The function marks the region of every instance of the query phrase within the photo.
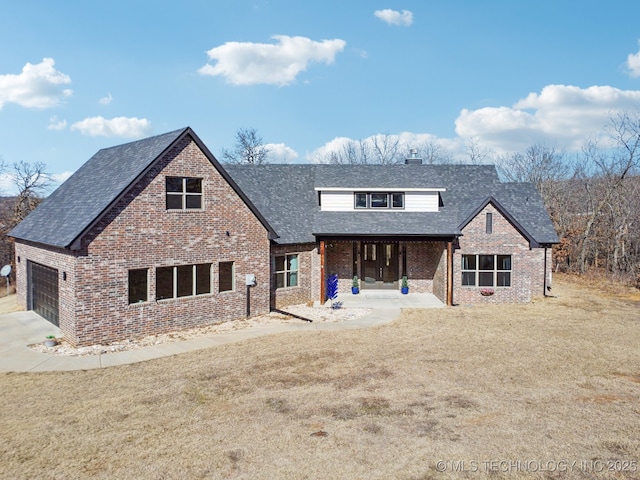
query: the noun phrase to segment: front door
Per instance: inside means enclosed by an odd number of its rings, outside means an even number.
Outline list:
[[[398,255],[399,249],[397,243],[362,243],[361,248],[362,269],[361,276],[362,281],[361,284],[362,288],[381,289],[398,289]]]

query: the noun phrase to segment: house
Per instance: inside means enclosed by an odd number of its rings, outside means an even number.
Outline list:
[[[550,275],[550,247],[559,241],[538,193],[530,184],[501,183],[492,165],[422,165],[415,159],[405,165],[220,165],[192,129],[187,128],[99,151],[10,233],[15,239],[18,302],[60,326],[70,344],[80,345],[118,340],[262,314],[285,305],[323,300],[326,275],[338,273],[341,291],[349,291],[353,277],[357,276],[362,289],[398,289],[402,277],[407,276],[412,292],[430,292],[449,305],[482,302],[528,302],[534,296],[544,294]],[[490,297],[480,295],[481,289],[493,292]]]

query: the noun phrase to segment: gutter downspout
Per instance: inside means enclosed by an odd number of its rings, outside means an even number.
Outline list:
[[[548,248],[546,246],[544,249],[544,268],[543,289],[543,297],[547,297],[547,252]]]
[[[320,256],[320,304],[323,305],[325,301],[325,240],[320,240],[319,252]]]
[[[447,306],[453,306],[453,242],[449,241],[447,244],[447,296],[446,300]]]

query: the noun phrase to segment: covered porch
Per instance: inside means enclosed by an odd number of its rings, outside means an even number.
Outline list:
[[[453,261],[453,238],[421,236],[401,237],[382,237],[360,236],[347,238],[343,237],[318,237],[318,251],[320,258],[320,300],[322,304],[326,299],[326,280],[329,275],[338,274],[339,301],[370,302],[401,302],[409,304],[413,301],[430,304],[433,299],[441,304],[452,305]],[[407,278],[409,289],[409,295],[400,294],[403,276]],[[354,280],[361,292],[357,295],[351,294],[351,288]]]

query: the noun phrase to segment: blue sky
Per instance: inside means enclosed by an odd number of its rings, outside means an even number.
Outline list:
[[[613,113],[620,110],[640,110],[640,3],[635,0],[436,1],[412,0],[398,1],[184,0],[176,3],[157,0],[58,0],[3,2],[0,18],[0,155],[5,163],[43,161],[55,179],[64,179],[101,148],[191,125],[215,155],[233,146],[235,132],[241,127],[255,128],[280,162],[312,162],[347,139],[361,140],[379,134],[398,135],[407,147],[427,142],[438,144],[456,158],[463,158],[469,138],[497,155],[522,150],[539,141],[570,151],[577,150],[585,139],[597,134]],[[7,192],[6,177],[0,188]]]

